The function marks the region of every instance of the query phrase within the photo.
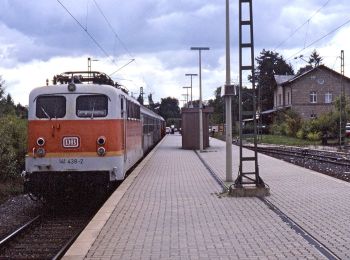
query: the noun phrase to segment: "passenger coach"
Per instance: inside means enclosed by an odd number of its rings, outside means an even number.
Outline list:
[[[97,72],[67,72],[54,77],[54,85],[36,88],[30,93],[29,100],[28,133],[28,153],[26,157],[25,190],[37,197],[49,198],[77,191],[105,190],[115,182],[123,180],[127,171],[141,159],[145,153],[161,139],[164,134],[165,125],[163,118],[152,111],[142,106],[125,92],[105,74]]]

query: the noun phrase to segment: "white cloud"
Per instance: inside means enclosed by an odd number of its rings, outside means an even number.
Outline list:
[[[198,73],[198,54],[189,50],[191,46],[209,46],[211,51],[203,53],[203,100],[212,97],[214,90],[225,82],[225,2],[221,0],[179,0],[175,1],[161,0],[135,0],[121,1],[105,0],[97,2],[123,43],[116,39],[93,1],[79,0],[75,1],[61,0],[72,14],[88,31],[109,55],[114,55],[115,65],[106,57],[86,33],[58,2],[38,0],[34,1],[10,0],[12,1],[0,1],[1,16],[0,21],[0,74],[7,83],[7,90],[13,97],[16,102],[27,103],[29,91],[36,86],[44,85],[46,78],[50,79],[56,74],[69,70],[86,70],[88,56],[100,59],[93,63],[93,69],[111,73],[128,62],[134,55],[137,60],[113,75],[134,93],[139,93],[139,87],[143,86],[146,94],[153,93],[154,101],[169,96],[180,98],[185,91],[182,87],[189,85],[189,79],[184,73]],[[343,23],[348,17],[350,7],[347,0],[330,1],[312,20],[292,37],[288,38],[294,31],[310,17],[312,13],[322,6],[319,0],[268,0],[254,2],[255,53],[257,57],[262,49],[272,50],[285,39],[289,39],[276,50],[286,58],[291,57],[290,61],[297,68],[304,65],[301,61],[297,63],[291,56],[296,53],[308,56],[313,49],[317,49],[324,58],[325,64],[332,68],[337,61],[336,57],[340,55],[340,50],[344,48],[346,61],[350,50],[348,46],[349,25],[307,49],[303,50],[304,47]],[[237,49],[238,39],[238,4],[231,1],[231,58],[232,81],[237,82],[238,53]],[[198,78],[194,78],[193,89],[194,99],[198,99]]]

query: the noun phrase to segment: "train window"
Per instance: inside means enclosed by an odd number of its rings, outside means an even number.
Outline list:
[[[56,118],[63,118],[66,114],[66,98],[63,96],[57,96],[51,95],[49,96],[39,96],[36,100],[36,117],[39,118],[49,118],[47,119]]]
[[[92,118],[97,117],[106,117],[108,113],[108,100],[107,96],[103,95],[82,95],[84,96],[79,96],[76,101],[76,113],[78,117],[88,117]]]
[[[139,106],[136,104],[132,102],[128,101],[127,102],[127,115],[128,119],[140,119],[140,106]]]

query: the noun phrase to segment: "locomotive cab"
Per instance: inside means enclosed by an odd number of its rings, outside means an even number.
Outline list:
[[[37,88],[32,91],[29,98],[28,151],[26,158],[26,175],[25,190],[39,197],[54,193],[55,194],[65,193],[69,190],[75,191],[79,189],[87,190],[94,188],[108,187],[109,183],[124,179],[125,171],[124,155],[125,147],[125,130],[120,91],[109,85],[81,84],[74,84],[74,89],[71,84],[62,84]]]
[[[104,74],[89,72],[93,76],[87,79],[80,76],[74,79],[70,72],[56,76],[54,83],[60,82],[61,84],[36,88],[30,93],[29,100],[28,127],[28,149],[26,157],[25,191],[39,197],[49,198],[58,197],[64,194],[85,191],[89,193],[108,189],[113,183],[123,180],[127,171],[141,159],[145,151],[161,139],[161,127],[152,125],[156,123],[161,124],[164,120],[153,112],[141,107],[139,103],[123,91]],[[147,127],[142,126],[143,120],[147,116]],[[149,139],[145,139],[145,129]],[[90,84],[82,84],[84,80]],[[154,136],[151,141],[148,136]]]

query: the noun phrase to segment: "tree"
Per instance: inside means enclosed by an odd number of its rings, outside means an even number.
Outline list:
[[[320,66],[323,59],[320,55],[315,49],[311,54],[309,58],[309,59],[308,63],[314,68],[319,66],[319,64]]]
[[[313,69],[312,65],[307,65],[303,67],[302,67],[298,70],[297,75],[300,75],[308,71]]]
[[[323,59],[317,52],[318,51],[314,50],[309,57],[308,63],[309,64],[305,66],[300,68],[297,73],[297,75],[300,75],[312,69],[321,65],[321,63]],[[300,58],[304,57],[301,54]],[[305,59],[304,61],[306,61]]]
[[[166,98],[162,98],[161,101],[159,108],[159,113],[167,122],[167,119],[174,118],[180,118],[180,114],[179,101],[175,98],[168,97]]]
[[[0,133],[1,137],[0,146],[0,163],[2,167],[0,169],[0,180],[4,181],[5,180],[18,177],[24,168],[24,160],[26,152],[26,129],[27,125],[26,120],[20,119],[13,115],[0,118]]]
[[[0,77],[0,98],[2,98],[4,94],[5,82],[2,78],[1,74]]]
[[[274,99],[273,99],[275,84],[274,75],[294,75],[294,71],[291,64],[289,64],[285,61],[283,57],[276,52],[268,51],[264,49],[256,59],[258,65],[256,71],[255,75],[257,84],[257,89],[260,88],[262,111],[267,110],[273,108],[273,103]]]
[[[220,124],[224,123],[224,109],[225,105],[224,103],[224,99],[221,95],[221,87],[219,87],[214,91],[215,99],[210,99],[208,102],[208,106],[213,107],[214,111],[211,117],[212,119],[212,123],[215,124]]]
[[[26,106],[22,106],[20,103],[18,103],[15,108],[16,112],[16,114],[19,118],[26,119],[28,118],[28,108]]]
[[[159,102],[155,103],[154,102],[152,96],[152,94],[149,94],[148,97],[148,108],[153,111],[157,113],[159,113],[159,104],[160,106]]]

